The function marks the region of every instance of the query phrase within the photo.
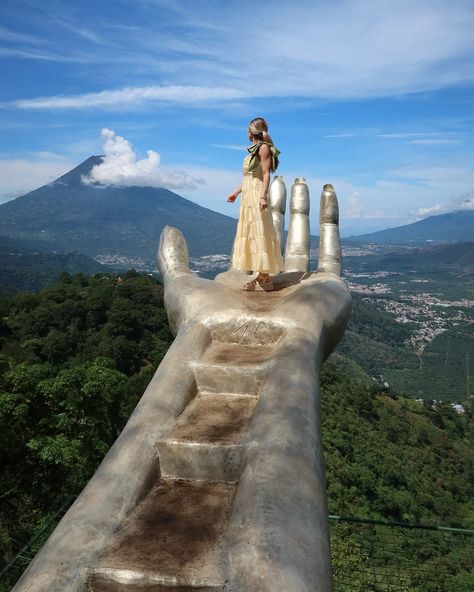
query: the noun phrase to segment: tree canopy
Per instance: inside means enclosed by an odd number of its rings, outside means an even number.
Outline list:
[[[124,426],[173,339],[168,327],[162,287],[155,278],[130,271],[124,275],[100,274],[94,276],[62,274],[56,283],[36,294],[24,293],[0,300],[0,552],[0,565],[7,563],[69,497],[81,491]],[[343,348],[325,363],[322,373],[322,424],[330,514],[371,517],[404,522],[420,522],[474,528],[474,422],[469,408],[464,415],[457,414],[449,403],[418,402],[386,391],[355,362],[348,359]],[[391,326],[389,322],[357,301],[350,331],[363,337],[385,341],[392,348],[405,339],[404,329]]]

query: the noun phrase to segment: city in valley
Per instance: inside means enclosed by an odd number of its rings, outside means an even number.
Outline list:
[[[411,323],[413,327],[413,333],[407,344],[415,350],[420,352],[438,335],[453,327],[463,324],[474,325],[474,301],[466,297],[450,299],[439,293],[426,291],[413,293],[410,289],[410,284],[422,284],[425,288],[429,288],[430,280],[416,277],[406,280],[399,280],[396,287],[379,280],[400,278],[400,274],[383,271],[377,272],[353,273],[345,271],[344,276],[351,292],[360,295],[368,302],[379,309],[392,314],[396,322],[404,324]]]
[[[418,247],[367,244],[343,245],[343,276],[354,298],[354,311],[360,302],[369,306],[369,323],[373,322],[370,309],[384,314],[384,323],[403,327],[402,338],[397,346],[397,361],[391,358],[382,362],[376,351],[383,349],[385,339],[382,331],[374,350],[368,351],[368,343],[350,346],[347,354],[373,376],[378,376],[381,371],[393,387],[415,397],[448,398],[452,400],[465,401],[473,396],[471,374],[473,349],[474,299],[474,280],[471,267],[440,265],[436,253],[427,264],[418,258],[427,254]],[[205,278],[211,279],[229,269],[230,257],[227,253],[191,256],[188,263],[192,272]],[[133,258],[117,255],[100,255],[95,260],[118,269],[134,268],[143,272],[157,274],[155,261],[138,257]],[[310,250],[310,271],[317,268],[317,248]],[[363,348],[363,358],[358,358],[357,350]],[[445,368],[444,376],[440,367]]]

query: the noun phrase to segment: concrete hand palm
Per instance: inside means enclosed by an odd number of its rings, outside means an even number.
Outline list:
[[[338,213],[337,198],[331,186],[326,186],[321,196],[319,265],[317,272],[307,273],[284,272],[272,278],[277,291],[262,293],[245,293],[242,288],[249,275],[235,271],[229,271],[219,274],[213,281],[197,277],[189,270],[187,245],[182,233],[174,227],[165,226],[161,235],[157,258],[165,289],[165,302],[172,330],[176,334],[181,326],[199,322],[209,327],[229,323],[234,326],[245,319],[253,319],[257,322],[269,316],[279,324],[310,331],[318,340],[324,337],[323,358],[327,357],[342,335],[350,314],[351,299],[345,283],[341,278],[340,245],[338,227]],[[304,254],[308,259],[310,253]]]

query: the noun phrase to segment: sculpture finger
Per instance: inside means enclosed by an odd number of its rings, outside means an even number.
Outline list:
[[[283,250],[283,244],[282,244],[284,225],[284,217],[286,209],[286,204],[287,190],[282,176],[275,176],[270,186],[269,193],[269,198],[270,208],[272,215],[273,222],[281,252]]]
[[[307,272],[309,268],[310,235],[309,218],[309,211],[310,207],[309,192],[305,179],[301,178],[296,178],[291,190],[290,209],[290,220],[285,251],[285,271],[290,272],[294,271]]]
[[[325,184],[321,193],[320,210],[320,234],[318,264],[317,272],[330,272],[340,276],[342,272],[342,255],[339,231],[339,213],[337,197],[332,184]]]
[[[189,256],[186,241],[180,230],[174,227],[166,225],[163,229],[160,236],[159,246],[157,254],[157,262],[159,270],[165,282],[170,278],[192,273],[189,268]]]

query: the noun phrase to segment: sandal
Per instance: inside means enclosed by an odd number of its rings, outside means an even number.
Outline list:
[[[259,282],[258,276],[250,281],[246,283],[243,287],[244,290],[249,291],[256,291],[261,290],[266,291],[270,291],[274,289],[273,281],[270,279],[265,282]]]

